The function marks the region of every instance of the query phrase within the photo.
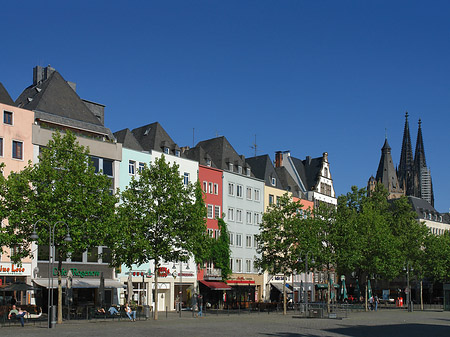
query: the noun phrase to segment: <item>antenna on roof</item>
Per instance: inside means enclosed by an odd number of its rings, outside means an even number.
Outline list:
[[[253,149],[254,149],[255,153],[254,157],[255,156],[256,158],[257,154],[257,150],[258,146],[256,142],[256,133],[255,135],[255,139],[253,144],[251,145],[253,146],[249,146]]]

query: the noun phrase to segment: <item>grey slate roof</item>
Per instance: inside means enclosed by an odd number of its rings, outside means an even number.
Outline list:
[[[419,219],[425,219],[424,217],[424,213],[429,214],[436,215],[439,217],[441,214],[427,201],[423,199],[417,197],[411,196],[407,196],[408,200],[412,207],[412,208],[417,214]],[[449,223],[449,218],[446,213],[443,214],[443,222],[448,223]]]
[[[375,179],[383,184],[389,192],[395,190],[399,190],[399,185],[395,168],[393,162],[392,163],[391,149],[386,138],[383,146],[381,150],[382,152],[378,168]]]
[[[114,137],[109,129],[105,127],[99,120],[90,110],[83,101],[72,88],[57,71],[54,71],[47,79],[25,89],[17,99],[15,105],[21,108],[35,111],[35,118],[43,120],[47,122],[83,129],[106,135],[112,140]]]
[[[227,139],[223,136],[199,142],[196,146],[201,146],[211,157],[212,160],[219,169],[225,170],[229,170],[229,163],[233,163],[233,172],[238,172],[238,166],[240,166],[244,169],[248,166],[243,156],[239,156]],[[252,172],[250,176],[255,176]]]
[[[135,137],[131,131],[127,128],[113,133],[116,138],[118,143],[121,143],[123,148],[126,148],[138,151],[144,151],[144,150]]]
[[[217,168],[218,168],[216,164],[214,162],[211,157],[208,153],[202,146],[198,145],[197,146],[186,151],[185,154],[187,158],[199,162],[200,165],[208,166],[207,160],[211,161],[210,162],[210,167]]]
[[[265,181],[266,186],[269,186],[280,189],[284,189],[272,162],[268,154],[259,156],[247,158],[246,161],[250,166],[252,172],[256,178],[260,179]],[[272,178],[275,178],[276,185],[272,185]]]
[[[292,177],[284,166],[280,166],[282,167],[275,167],[275,170],[282,186],[284,190],[289,191],[293,194],[293,196],[304,199],[306,198],[304,194],[302,193],[301,189]]]
[[[170,154],[175,154],[175,150],[181,150],[178,146],[172,139],[164,129],[157,121],[153,123],[137,128],[133,129],[132,132],[136,139],[145,151],[149,151],[154,150],[158,151],[163,152],[165,147],[169,148]]]
[[[14,102],[6,89],[0,81],[0,103],[1,103],[13,106],[15,105]]]
[[[314,190],[316,187],[320,173],[321,173],[323,157],[319,157],[315,158],[307,157],[304,161],[294,157],[291,157],[293,163],[307,191]]]

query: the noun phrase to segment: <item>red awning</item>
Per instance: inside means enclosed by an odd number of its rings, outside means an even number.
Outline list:
[[[223,282],[219,282],[207,281],[200,280],[199,282],[210,288],[212,290],[231,290],[232,288],[230,286]]]
[[[241,285],[248,285],[255,284],[255,281],[253,280],[228,280],[226,281],[228,284]]]

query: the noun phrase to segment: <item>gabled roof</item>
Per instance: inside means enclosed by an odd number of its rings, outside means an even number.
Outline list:
[[[122,130],[121,130],[114,133],[114,135],[116,138],[118,143],[121,143],[123,148],[126,148],[138,151],[143,151],[143,149],[131,131],[127,128]]]
[[[193,160],[197,161],[200,165],[209,166],[214,168],[218,168],[216,164],[214,162],[211,157],[208,153],[202,146],[198,145],[197,146],[186,151],[185,154],[187,158]],[[210,161],[210,165],[208,165],[208,160]]]
[[[0,81],[0,103],[1,103],[13,106],[15,105],[14,102],[9,94],[6,89]]]
[[[306,191],[312,190],[316,187],[320,173],[321,173],[323,157],[312,158],[308,157],[305,160],[301,160],[295,157],[291,157],[293,163],[299,175],[301,180],[305,186]]]
[[[377,182],[381,182],[386,188],[389,192],[400,191],[399,185],[395,168],[392,159],[391,152],[391,148],[388,143],[387,137],[383,146],[381,150],[382,152],[377,172],[375,178]]]
[[[301,189],[292,177],[284,166],[280,166],[282,167],[275,167],[275,170],[279,179],[283,189],[292,193],[294,197],[305,199],[305,197],[301,190]]]
[[[243,168],[247,166],[244,158],[238,155],[232,146],[224,136],[215,138],[199,142],[196,146],[201,146],[211,157],[212,160],[219,169],[225,170],[229,170],[229,163],[233,163],[233,171],[237,173],[237,167],[240,166]]]
[[[153,123],[137,128],[133,129],[132,132],[136,139],[144,150],[148,151],[155,150],[160,152],[164,152],[164,148],[168,148],[171,154],[175,154],[175,150],[181,150],[178,146],[172,139],[164,129],[157,121]]]
[[[72,88],[56,70],[47,79],[35,85],[29,87],[24,90],[15,102],[17,106],[25,109],[44,112],[60,116],[66,118],[100,126],[103,126],[99,120],[89,109],[82,100]]]
[[[283,187],[275,169],[270,157],[266,153],[266,155],[257,156],[255,157],[247,158],[246,161],[251,167],[251,171],[254,175],[257,178],[265,181],[266,186],[269,186],[280,189],[283,189]],[[275,178],[275,185],[272,184],[272,178]]]

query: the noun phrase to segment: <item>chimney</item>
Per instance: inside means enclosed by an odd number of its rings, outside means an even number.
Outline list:
[[[277,151],[275,154],[275,167],[280,167],[282,166],[283,156],[283,155],[282,151]]]
[[[35,66],[37,67],[33,68],[33,85],[36,85],[44,81],[49,78],[51,74],[56,70],[49,65],[48,66],[44,68],[40,66]]]

